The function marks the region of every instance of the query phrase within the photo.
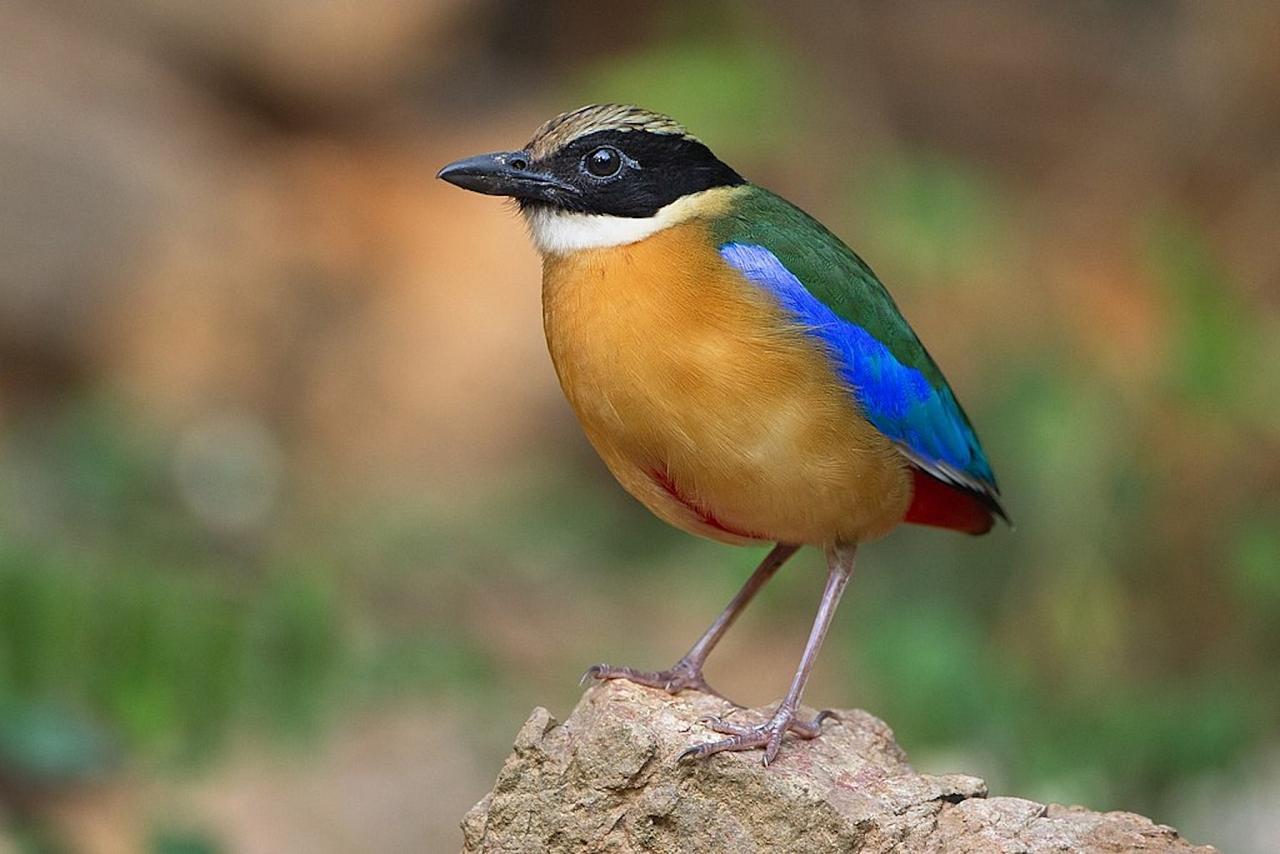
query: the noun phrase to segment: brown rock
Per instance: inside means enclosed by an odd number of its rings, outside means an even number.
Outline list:
[[[909,852],[1214,851],[1183,841],[1173,829],[1127,812],[1102,813],[1008,797],[989,797],[983,780],[963,774],[931,775],[915,773],[884,722],[860,710],[841,711],[839,721],[827,721],[822,739],[788,742],[772,767],[762,767],[759,753],[721,754],[697,764],[677,764],[676,757],[690,744],[717,736],[698,722],[702,715],[725,715],[728,705],[713,696],[689,693],[677,697],[617,680],[590,688],[563,725],[542,708],[536,709],[521,730],[492,790],[463,818],[464,851],[753,852],[905,851]],[[735,717],[763,719],[770,709],[736,711]]]

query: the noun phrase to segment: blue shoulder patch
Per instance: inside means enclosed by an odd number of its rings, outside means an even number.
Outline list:
[[[897,444],[913,461],[940,478],[980,489],[994,484],[994,476],[975,435],[949,387],[934,387],[920,370],[901,364],[885,345],[860,326],[841,317],[809,291],[797,277],[766,247],[743,243],[729,243],[720,247],[721,257],[753,283],[766,289],[814,336],[827,346],[843,379],[847,382],[862,412],[880,432]]]

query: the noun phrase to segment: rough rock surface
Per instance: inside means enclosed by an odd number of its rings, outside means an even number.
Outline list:
[[[777,762],[764,769],[758,752],[718,755],[697,764],[677,764],[676,758],[689,744],[717,736],[698,722],[702,715],[724,715],[728,705],[715,697],[689,692],[677,697],[618,680],[590,688],[563,725],[538,707],[519,732],[494,788],[463,818],[464,852],[684,852],[845,851],[1030,852],[1215,851],[1187,843],[1173,829],[1128,812],[1102,813],[1008,797],[989,797],[984,780],[963,774],[925,775],[915,773],[885,723],[860,710],[840,711],[841,721],[827,721],[823,738],[808,742],[787,740]],[[737,711],[734,718],[764,720],[766,709]]]

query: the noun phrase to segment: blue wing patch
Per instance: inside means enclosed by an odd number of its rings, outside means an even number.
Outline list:
[[[935,387],[919,370],[901,363],[886,346],[860,326],[841,317],[806,289],[802,282],[768,249],[754,244],[730,243],[720,246],[721,257],[753,283],[766,289],[814,336],[826,344],[836,362],[839,375],[847,382],[864,415],[912,460],[935,476],[987,493],[994,485],[994,476],[975,435],[949,387]]]

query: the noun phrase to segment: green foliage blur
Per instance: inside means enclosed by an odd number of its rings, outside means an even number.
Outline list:
[[[1280,741],[1280,368],[1280,309],[1274,283],[1244,281],[1225,246],[1253,240],[1274,260],[1269,234],[1224,233],[1209,204],[1164,187],[1112,212],[1106,253],[1094,256],[1092,237],[1062,238],[1081,215],[1019,168],[973,146],[893,127],[892,108],[870,120],[808,38],[773,25],[770,8],[710,15],[669,5],[631,42],[612,53],[522,59],[542,71],[535,104],[494,99],[493,111],[536,117],[589,100],[632,101],[676,115],[731,162],[814,212],[874,264],[952,379],[992,458],[1016,526],[981,539],[912,528],[868,547],[813,682],[813,705],[861,706],[888,721],[919,768],[982,773],[998,791],[1188,822],[1187,788],[1253,763]],[[477,800],[532,704],[569,711],[580,671],[597,659],[657,668],[678,656],[736,589],[761,554],[694,541],[649,517],[608,478],[552,395],[513,451],[458,477],[404,463],[405,477],[350,478],[316,462],[290,413],[263,416],[284,458],[275,508],[262,526],[228,529],[184,496],[180,430],[105,373],[85,372],[47,387],[8,377],[0,393],[0,790],[13,835],[29,850],[61,850],[49,803],[63,792],[122,779],[197,780],[263,744],[305,769],[315,751],[382,709],[432,707],[421,727],[447,726],[483,785],[458,797]],[[752,704],[781,695],[821,588],[817,555],[803,556],[776,580],[711,663],[711,681]],[[152,851],[221,851],[222,830],[203,821],[148,814],[146,838]],[[478,130],[491,117],[426,99],[416,106],[480,151],[514,143]],[[245,461],[213,454],[198,475],[239,496]],[[518,223],[493,220],[476,246],[517,240]],[[291,114],[283,135],[332,133]],[[533,261],[519,278],[484,287],[536,288]],[[511,44],[473,33],[476,54]],[[432,414],[433,420],[469,418],[465,403]],[[329,339],[298,337],[315,345],[300,360],[320,359]],[[481,327],[470,340],[478,358],[491,344]],[[447,362],[399,369],[447,373]],[[295,382],[282,359],[279,384]],[[1191,831],[1226,833],[1207,821]]]

